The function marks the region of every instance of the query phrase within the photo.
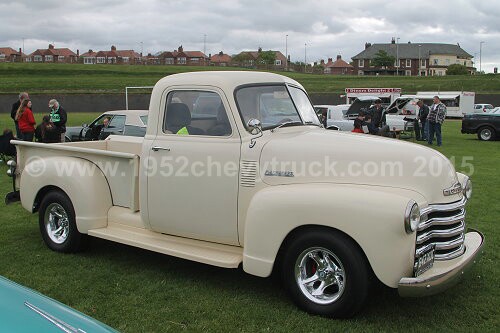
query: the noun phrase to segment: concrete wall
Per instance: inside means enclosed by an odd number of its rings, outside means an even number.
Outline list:
[[[97,112],[102,113],[106,111],[125,109],[125,98],[124,94],[68,94],[64,95],[30,95],[33,103],[33,108],[35,112],[49,112],[48,105],[48,101],[52,98],[56,98],[67,112]],[[333,105],[345,103],[345,98],[340,98],[340,94],[320,93],[313,93],[309,95],[314,104],[320,104]],[[129,109],[149,109],[150,94],[134,94],[129,96]],[[6,113],[10,112],[12,104],[17,100],[18,96],[10,94],[0,95],[0,113]],[[495,106],[500,106],[500,94],[476,94],[475,103],[489,103]]]

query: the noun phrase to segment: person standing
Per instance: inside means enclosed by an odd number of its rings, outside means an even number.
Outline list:
[[[380,128],[382,127],[384,113],[384,109],[382,105],[382,101],[379,99],[377,99],[374,104],[374,106],[369,109],[368,113],[371,117],[373,126]]]
[[[67,119],[67,114],[65,110],[60,106],[59,102],[55,99],[51,99],[48,105],[51,111],[50,114],[50,121],[54,124],[58,131],[60,136],[60,142],[65,142],[66,125]]]
[[[440,100],[438,96],[433,96],[433,104],[430,109],[429,114],[427,118],[429,127],[427,141],[431,146],[434,138],[434,134],[436,135],[437,145],[440,146],[442,145],[442,139],[441,128],[445,118],[446,114],[446,107]]]
[[[415,131],[416,139],[419,141],[426,141],[428,136],[427,119],[429,112],[429,108],[428,106],[424,104],[422,100],[418,100],[416,104],[417,104],[418,109],[417,110],[417,117],[415,120]]]
[[[20,130],[19,129],[18,121],[16,120],[15,119],[17,111],[23,100],[28,99],[29,99],[29,96],[27,92],[20,92],[18,100],[14,103],[13,104],[11,110],[11,118],[14,120],[16,132],[16,137],[20,140],[22,140],[22,134]]]
[[[35,127],[36,123],[31,109],[32,103],[30,99],[24,99],[16,112],[15,119],[18,123],[19,129],[21,133],[22,139],[25,141],[33,141],[34,131],[35,133]]]

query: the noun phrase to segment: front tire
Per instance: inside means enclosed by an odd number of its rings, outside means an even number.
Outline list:
[[[79,233],[76,224],[75,212],[71,201],[66,194],[60,191],[50,191],[43,199],[40,205],[39,212],[39,225],[43,240],[49,248],[55,251],[67,253],[80,251],[84,248],[87,242],[87,235]]]
[[[484,141],[492,141],[495,137],[495,130],[492,128],[488,126],[482,126],[478,131],[478,139]]]
[[[345,235],[334,231],[315,230],[293,237],[286,250],[282,266],[282,279],[294,302],[302,309],[309,313],[338,318],[348,318],[353,316],[362,306],[368,294],[370,277],[370,272],[366,259],[357,245]]]

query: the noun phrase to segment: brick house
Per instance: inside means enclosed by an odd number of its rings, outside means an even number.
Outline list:
[[[254,67],[258,66],[257,60],[259,56],[263,49],[259,47],[258,51],[244,51],[233,57],[233,63],[235,60],[234,58],[238,59],[237,63],[243,67]],[[275,51],[269,50],[275,53],[275,59],[273,67],[277,69],[284,69],[286,66],[286,57],[279,51]]]
[[[324,69],[324,74],[341,75],[353,75],[354,73],[354,67],[345,61],[341,58],[341,55],[337,55],[336,62],[335,60],[334,62],[332,58],[328,58],[328,62],[326,64],[322,59],[320,64]]]
[[[22,62],[22,61],[25,56],[22,52],[21,48],[17,51],[9,47],[4,47],[6,48],[0,48],[0,62]]]
[[[212,55],[210,57],[210,65],[215,66],[220,66],[224,67],[226,66],[230,66],[231,64],[232,57],[227,54],[224,54],[221,50],[218,54]]]
[[[26,57],[26,62],[33,62],[56,63],[77,63],[79,56],[79,51],[76,53],[67,48],[55,48],[53,44],[49,44],[47,49],[38,49]]]
[[[88,50],[90,51],[83,53],[80,57],[80,61],[84,63],[82,64],[96,64],[96,60],[97,52],[95,52],[91,49]]]
[[[383,44],[376,44],[366,43],[363,51],[353,57],[354,69],[355,74],[360,75],[392,75],[421,76],[446,75],[447,67],[452,64],[461,64],[466,66],[470,74],[474,74],[476,70],[473,65],[472,56],[460,47],[460,45],[436,43],[407,43],[399,44],[393,39],[391,43]],[[393,56],[396,60],[393,66],[383,67],[374,67],[371,63],[380,50],[386,51],[388,55]],[[399,60],[399,64],[395,63]]]
[[[95,64],[138,64],[142,63],[142,56],[138,53],[133,50],[117,50],[113,44],[109,51],[98,51],[95,56],[96,60]]]
[[[203,52],[199,51],[184,51],[182,44],[177,50],[164,52],[159,55],[160,63],[168,65],[178,65],[201,66],[205,66],[209,64],[209,59]]]

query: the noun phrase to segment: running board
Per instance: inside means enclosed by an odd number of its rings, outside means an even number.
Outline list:
[[[237,268],[243,259],[243,248],[235,246],[231,246],[179,237],[161,234],[144,229],[119,224],[109,223],[106,228],[101,228],[88,230],[88,235],[148,250],[173,256],[193,261],[226,268]]]

